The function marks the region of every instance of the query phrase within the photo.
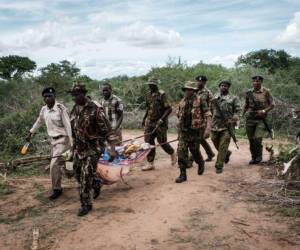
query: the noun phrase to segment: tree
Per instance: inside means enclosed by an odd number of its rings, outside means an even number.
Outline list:
[[[80,69],[75,66],[77,65],[66,60],[64,60],[57,63],[52,63],[38,70],[42,73],[37,78],[37,82],[45,86],[51,86],[60,90],[57,91],[59,92],[63,91],[63,89],[69,88],[73,81],[77,79],[80,75]]]
[[[32,72],[36,67],[36,63],[28,58],[29,57],[23,57],[15,55],[10,55],[8,56],[0,57],[0,77],[6,80],[16,79],[20,79],[24,74],[28,72]]]
[[[241,55],[238,59],[236,63],[236,66],[240,66],[249,65],[256,68],[267,69],[270,73],[274,74],[277,69],[287,69],[291,66],[292,60],[291,62],[292,57],[288,53],[283,50],[279,50],[277,51],[273,49],[263,49],[261,50],[260,50],[248,53],[245,55]]]

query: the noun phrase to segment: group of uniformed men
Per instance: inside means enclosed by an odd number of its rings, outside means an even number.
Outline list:
[[[102,183],[96,176],[95,172],[98,160],[106,146],[110,145],[110,155],[112,160],[116,155],[115,146],[122,142],[123,105],[121,99],[112,93],[112,88],[109,83],[105,83],[100,86],[100,91],[103,97],[99,103],[87,95],[87,90],[84,84],[77,81],[69,91],[75,104],[69,115],[65,106],[57,101],[55,89],[51,87],[46,88],[41,92],[46,105],[42,107],[38,118],[27,136],[29,142],[33,135],[40,126],[45,122],[52,147],[52,159],[50,165],[50,172],[53,193],[48,197],[55,201],[62,193],[61,179],[64,168],[64,161],[60,156],[71,147],[72,151],[74,173],[79,185],[81,207],[77,215],[81,216],[86,215],[92,208],[92,200],[99,196]],[[232,137],[232,131],[239,121],[239,114],[241,110],[238,98],[229,93],[231,82],[224,80],[219,83],[219,92],[214,96],[206,86],[207,76],[197,76],[195,81],[188,81],[182,88],[184,95],[178,106],[176,113],[178,120],[178,140],[177,155],[171,145],[167,141],[168,117],[171,113],[172,109],[165,92],[159,89],[160,82],[158,78],[153,77],[148,80],[149,91],[146,96],[146,112],[142,122],[145,142],[155,145],[155,138],[166,153],[170,155],[172,166],[178,162],[180,173],[175,183],[180,183],[187,180],[187,168],[191,167],[194,160],[198,166],[197,173],[203,175],[205,168],[205,162],[200,151],[201,144],[208,156],[206,161],[212,161],[215,155],[206,139],[210,136],[218,153],[215,165],[217,175],[223,173],[224,164],[229,163],[231,152],[228,148]],[[265,130],[265,120],[269,111],[275,107],[270,91],[262,86],[263,77],[259,76],[252,77],[253,88],[247,92],[243,113],[246,117],[246,128],[252,158],[249,164],[256,164],[262,161],[262,140]],[[154,162],[155,156],[155,146],[146,157],[149,163],[141,167],[143,171],[153,170],[155,166]]]

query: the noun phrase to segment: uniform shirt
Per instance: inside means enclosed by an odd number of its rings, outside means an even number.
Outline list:
[[[168,100],[164,91],[160,90],[152,93],[150,91],[147,95],[146,99],[146,103],[147,115],[145,123],[146,126],[156,126],[157,121],[162,117],[165,112],[166,109],[171,108],[171,106],[168,101]],[[167,126],[168,117],[163,122],[162,126]]]
[[[74,145],[74,150],[78,155],[80,159],[96,154],[99,155],[102,153],[105,146],[105,141],[116,144],[118,140],[111,127],[110,123],[103,112],[102,108],[97,106],[93,101],[89,100],[84,106],[77,106],[76,104],[71,112],[71,122],[73,135]]]
[[[179,120],[178,128],[179,136],[180,138],[184,138],[186,140],[198,140],[201,135],[200,130],[199,128],[193,128],[193,118],[194,120],[194,124],[199,124],[201,126],[205,126],[205,119],[207,116],[211,116],[211,114],[207,106],[206,102],[201,100],[201,98],[200,98],[200,102],[195,107],[196,103],[195,101],[198,97],[194,94],[192,97],[188,99],[184,97],[180,102],[178,108],[177,112],[177,116]],[[195,119],[199,120],[195,123]]]
[[[106,116],[110,122],[112,127],[112,129],[116,129],[117,123],[120,118],[121,111],[122,113],[123,111],[123,105],[122,100],[118,97],[112,94],[108,100],[103,99],[100,101],[100,105],[104,108],[104,111]]]
[[[219,92],[218,94],[216,94],[212,102],[213,115],[212,122],[212,131],[222,131],[228,129],[224,125],[224,121],[221,117],[221,115],[219,111],[216,107],[215,101],[216,102],[218,102],[220,109],[226,120],[228,120],[232,119],[234,115],[237,115],[240,111],[241,110],[239,102],[237,97],[229,94],[225,95],[221,95]]]
[[[201,97],[201,99],[205,101],[209,109],[210,109],[211,103],[212,98],[213,100],[213,95],[211,91],[208,88],[204,87],[203,89],[199,90],[198,89],[197,95]]]
[[[39,116],[33,126],[30,130],[31,133],[35,133],[40,126],[44,124],[46,124],[47,130],[48,135],[51,137],[55,137],[63,135],[68,137],[71,145],[72,145],[72,133],[69,115],[68,115],[66,107],[62,104],[55,102],[54,106],[50,109],[49,109],[47,105],[43,106],[41,109]]]
[[[245,107],[247,110],[248,111],[246,117],[249,118],[255,118],[255,111],[260,110],[266,109],[268,107],[272,105],[275,105],[273,98],[270,92],[267,88],[261,87],[261,89],[257,91],[256,91],[253,89],[248,90],[246,94]],[[256,108],[252,98],[252,92],[257,106]]]

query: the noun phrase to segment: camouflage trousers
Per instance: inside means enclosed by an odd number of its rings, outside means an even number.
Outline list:
[[[160,147],[168,154],[171,155],[174,153],[174,149],[172,147],[169,143],[165,143],[167,142],[167,128],[165,127],[161,127],[157,128],[155,132],[152,134],[150,134],[155,128],[155,127],[150,126],[146,126],[144,132],[144,133],[150,135],[145,135],[144,139],[145,141],[146,142],[152,145],[155,145],[155,138],[156,138],[159,144],[164,144]],[[153,162],[155,158],[156,152],[155,148],[153,148],[149,153],[147,156],[147,161],[149,162]]]
[[[189,163],[189,150],[192,155],[193,159],[198,165],[202,162],[203,162],[203,158],[200,151],[200,144],[199,140],[185,140],[184,138],[180,138],[179,136],[178,149],[177,147],[178,162],[179,168],[185,169],[188,167]]]
[[[214,145],[218,152],[217,159],[215,165],[216,168],[218,169],[222,169],[224,165],[225,160],[227,155],[230,151],[228,150],[231,138],[230,134],[229,134],[228,130],[223,130],[221,131],[212,131],[211,134],[211,140],[212,140]]]
[[[256,123],[247,124],[246,122],[246,131],[249,142],[249,146],[252,158],[253,159],[259,158],[262,157],[263,149],[262,140],[263,142],[263,132],[259,132],[264,130],[263,129],[261,126],[263,124],[259,123],[255,124]]]
[[[208,140],[203,137],[204,132],[203,130],[201,131],[200,146],[202,146],[206,153],[208,157],[214,157],[215,154],[214,153],[211,147],[207,141]],[[194,160],[191,154],[189,157],[190,162],[193,162]]]
[[[80,199],[81,205],[91,205],[92,203],[92,193],[93,189],[101,187],[99,181],[96,177],[96,170],[98,159],[99,157],[95,154],[79,160],[78,156],[74,156],[73,166],[75,174],[76,179],[79,184],[79,189]]]

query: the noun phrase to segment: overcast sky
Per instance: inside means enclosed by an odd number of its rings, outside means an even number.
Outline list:
[[[283,49],[295,56],[300,56],[300,0],[180,0],[163,0],[159,1],[151,0],[142,1],[110,0],[24,0],[20,1],[10,0],[0,0],[0,56],[12,54],[27,56],[36,61],[39,67],[66,59],[76,63],[81,69],[83,73],[98,79],[124,74],[130,75],[139,75],[145,73],[153,66],[163,65],[169,57],[180,57],[189,64],[194,64],[201,61],[208,63],[216,63],[231,67],[239,55],[255,50],[266,48]]]

